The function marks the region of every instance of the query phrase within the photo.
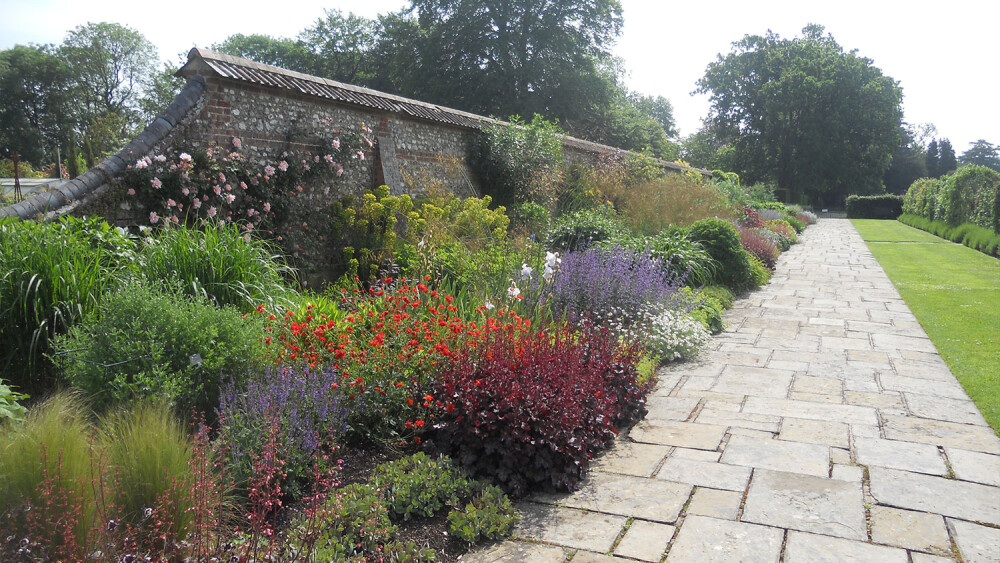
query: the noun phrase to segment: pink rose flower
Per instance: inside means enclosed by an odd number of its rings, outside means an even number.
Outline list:
[[[278,169],[283,172],[287,171],[289,166],[287,162],[283,160],[278,163]]]
[[[207,211],[208,218],[209,217],[215,217],[217,213],[217,211],[216,207],[212,206],[211,205]]]
[[[157,213],[155,212],[150,212],[149,217],[150,222],[151,224],[155,224],[159,221],[159,217]]]
[[[130,188],[127,192],[128,195],[130,196],[134,196],[136,192],[135,191],[134,189]]]
[[[231,140],[233,145],[236,149],[240,149],[242,144],[240,139],[236,137],[235,137]]]
[[[154,189],[160,189],[162,186],[162,182],[158,177],[154,177],[151,181],[151,184]]]

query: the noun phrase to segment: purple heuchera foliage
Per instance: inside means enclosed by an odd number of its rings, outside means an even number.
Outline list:
[[[548,301],[556,314],[566,313],[570,318],[590,312],[601,314],[618,311],[639,315],[644,305],[651,303],[668,303],[676,300],[677,293],[684,285],[684,276],[673,276],[659,261],[647,252],[637,252],[619,247],[609,249],[593,248],[566,254],[558,271],[547,289]]]
[[[321,453],[321,448],[336,441],[346,428],[347,402],[337,385],[340,375],[335,369],[312,369],[300,367],[274,367],[253,374],[241,385],[229,384],[223,391],[220,398],[220,419],[231,450],[230,454],[238,468],[248,466],[267,437],[273,422],[277,422],[278,432],[290,478],[303,477],[294,474],[311,468],[315,454]]]

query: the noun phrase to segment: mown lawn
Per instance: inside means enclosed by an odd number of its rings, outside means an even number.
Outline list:
[[[1000,260],[895,221],[865,220],[851,220],[946,362],[994,430],[1000,434]]]

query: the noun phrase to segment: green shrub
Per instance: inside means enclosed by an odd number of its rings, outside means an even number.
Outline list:
[[[539,238],[543,238],[548,231],[551,220],[550,214],[547,208],[539,204],[532,202],[523,202],[511,206],[510,213],[511,221],[514,227],[520,229],[527,234],[532,234]]]
[[[28,410],[17,402],[28,398],[27,395],[13,391],[9,386],[4,384],[2,379],[0,379],[0,425],[6,420],[11,421],[21,421]]]
[[[352,484],[335,490],[324,504],[321,513],[324,518],[317,527],[317,535],[314,539],[314,554],[317,561],[341,561],[377,553],[379,548],[392,540],[398,528],[389,520],[389,514],[381,498],[372,487],[362,484]],[[300,529],[305,525],[300,523],[296,525]]]
[[[789,215],[785,219],[794,229],[796,233],[800,233],[805,230],[806,224],[802,220],[796,217]]]
[[[921,178],[912,183],[903,198],[902,213],[933,219],[933,213],[936,202],[936,194],[940,180],[929,178]]]
[[[714,334],[718,334],[724,330],[724,324],[722,316],[727,308],[720,299],[710,292],[707,293],[702,290],[692,294],[692,299],[697,305],[687,314],[700,322],[709,333]]]
[[[903,196],[888,194],[870,196],[850,195],[846,202],[846,213],[848,218],[877,219],[896,219],[902,212]]]
[[[969,222],[996,232],[1000,232],[1000,220],[997,215],[1000,210],[1000,173],[983,166],[970,165],[961,167],[953,173],[943,179],[943,183],[938,192],[934,218],[954,226],[965,222]]]
[[[519,518],[508,497],[497,486],[488,485],[467,504],[463,510],[454,510],[448,514],[449,534],[453,537],[471,544],[484,540],[491,541],[504,539],[510,535]]]
[[[751,254],[750,258],[752,270],[753,287],[759,287],[764,286],[770,282],[773,272],[760,260]]]
[[[130,239],[101,221],[67,218],[55,223],[38,223],[30,221],[0,220],[0,371],[15,384],[30,391],[44,383],[36,380],[41,370],[39,362],[49,350],[51,338],[63,332],[96,308],[103,293],[118,286],[128,274],[126,263],[131,263],[133,244]]]
[[[193,408],[209,413],[217,406],[219,389],[225,379],[244,379],[251,365],[262,356],[262,334],[256,317],[244,317],[234,309],[220,309],[202,299],[166,293],[144,285],[129,284],[120,291],[107,295],[96,312],[65,334],[56,338],[52,359],[69,382],[91,394],[98,406],[143,397],[157,396],[174,403],[182,413]]]
[[[181,227],[167,227],[149,240],[142,250],[143,272],[148,282],[172,288],[177,286],[186,294],[209,299],[220,306],[232,305],[247,313],[260,304],[285,304],[281,299],[289,292],[285,284],[285,277],[292,272],[284,263],[283,258],[275,253],[266,243],[253,239],[247,240],[236,225],[206,224],[203,230]]]
[[[719,266],[714,280],[737,292],[749,289],[752,285],[750,255],[743,249],[738,231],[734,225],[726,220],[713,218],[699,220],[691,226],[688,233],[688,238],[693,241],[701,243]]]
[[[441,457],[434,459],[420,452],[399,460],[381,465],[375,471],[369,481],[372,487],[380,493],[393,517],[408,520],[414,516],[432,516],[447,505],[457,505],[460,499],[468,495],[470,483],[464,471],[455,466],[449,458]]]
[[[555,193],[560,177],[563,157],[562,132],[557,125],[535,114],[530,122],[525,122],[518,116],[512,116],[507,123],[495,123],[482,128],[482,134],[472,148],[469,162],[477,174],[481,185],[502,205],[509,205],[521,201],[533,201],[550,208],[554,206]]]
[[[606,240],[614,240],[629,232],[627,228],[617,216],[611,207],[603,207],[596,209],[589,209],[562,216],[555,221],[549,233],[547,244],[549,248],[561,250],[576,250],[596,244]]]
[[[728,309],[732,307],[735,298],[732,292],[724,286],[718,285],[711,285],[701,288],[698,292],[700,296],[717,301],[724,309]]]

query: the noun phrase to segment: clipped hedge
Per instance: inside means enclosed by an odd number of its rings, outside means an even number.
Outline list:
[[[888,194],[865,196],[852,195],[847,198],[846,207],[847,218],[870,219],[897,219],[903,212],[903,196]]]
[[[942,238],[958,243],[992,256],[1000,256],[1000,235],[988,229],[967,222],[957,226],[953,226],[941,221],[935,221],[912,214],[903,214],[897,219],[902,223],[931,233]]]

